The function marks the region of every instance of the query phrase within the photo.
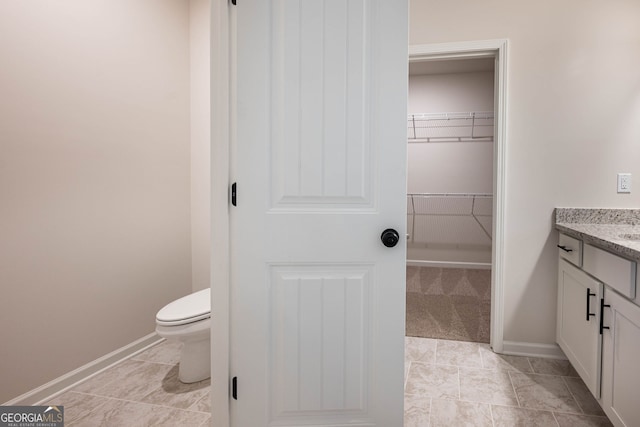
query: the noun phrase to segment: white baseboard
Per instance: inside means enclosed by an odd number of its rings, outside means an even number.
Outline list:
[[[43,403],[75,386],[81,382],[86,380],[109,368],[123,360],[132,356],[164,340],[154,332],[110,353],[57,378],[45,384],[2,404],[3,406],[26,405],[35,405]]]
[[[557,344],[545,344],[509,341],[503,341],[503,349],[502,354],[521,356],[536,357],[558,359],[567,359],[563,352]]]
[[[461,262],[439,261],[410,260],[409,260],[405,261],[407,266],[424,267],[449,268],[472,269],[492,269],[492,263],[472,262]]]

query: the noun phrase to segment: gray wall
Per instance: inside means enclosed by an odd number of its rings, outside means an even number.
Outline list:
[[[509,60],[506,192],[505,340],[548,344],[554,342],[557,274],[556,233],[552,228],[552,213],[555,206],[598,207],[640,207],[640,55],[640,1],[622,0],[614,4],[594,0],[542,1],[530,3],[496,0],[486,2],[413,0],[410,6],[410,44],[422,44],[509,38]],[[616,172],[632,172],[636,184],[631,195],[616,194]]]
[[[479,140],[471,142],[450,142],[408,143],[408,180],[407,188],[409,193],[493,193],[493,141]],[[428,113],[494,111],[494,71],[487,72],[474,72],[409,76],[408,113]]]
[[[210,165],[211,161],[210,138],[210,56],[210,0],[190,0],[190,47],[191,107],[190,111],[191,133],[191,223],[192,284],[194,292],[210,287],[210,227],[211,217],[210,202],[211,182]]]
[[[170,300],[191,292],[190,221],[189,2],[170,0],[66,0],[62,2],[0,2],[0,225],[0,324],[0,402],[4,402],[154,331],[154,313]]]

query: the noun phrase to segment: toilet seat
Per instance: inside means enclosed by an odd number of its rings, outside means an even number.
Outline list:
[[[156,318],[157,325],[168,326],[177,326],[191,323],[207,319],[211,317],[211,312],[210,289],[204,289],[176,300],[168,304],[157,313]]]

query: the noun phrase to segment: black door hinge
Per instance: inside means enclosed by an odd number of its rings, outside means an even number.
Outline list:
[[[231,203],[233,206],[237,206],[237,186],[235,182],[234,182],[231,187]]]
[[[231,0],[231,3],[234,5],[236,5],[236,0]]]
[[[237,400],[237,377],[233,377],[232,382],[232,396],[234,400]]]

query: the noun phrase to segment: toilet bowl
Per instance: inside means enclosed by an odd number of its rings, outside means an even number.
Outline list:
[[[172,340],[180,340],[183,344],[180,359],[178,379],[184,383],[191,383],[210,378],[210,337],[211,317],[210,288],[183,297],[166,305],[156,314],[156,332],[162,337]]]

